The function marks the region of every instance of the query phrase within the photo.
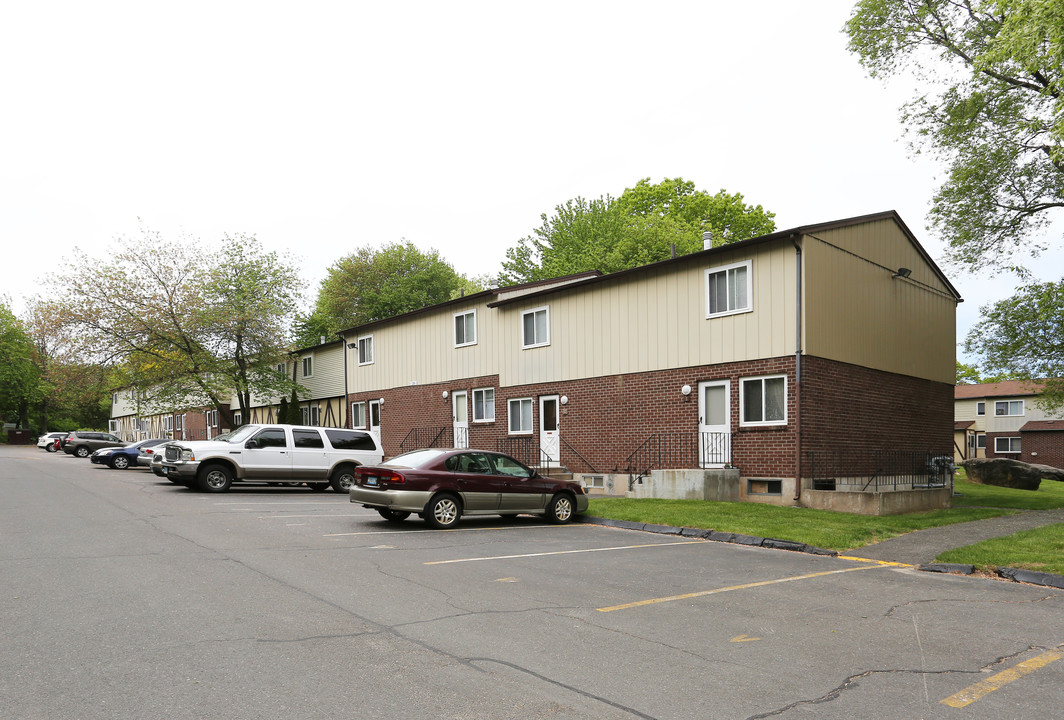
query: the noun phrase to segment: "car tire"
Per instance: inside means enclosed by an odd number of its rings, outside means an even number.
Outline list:
[[[559,493],[554,496],[550,502],[546,515],[547,520],[555,524],[565,524],[571,521],[573,517],[575,508],[573,500],[571,496],[565,493]]]
[[[49,443],[49,444],[45,446],[45,450],[50,453],[53,453],[57,451],[55,447],[54,443]]]
[[[461,516],[461,502],[456,496],[444,493],[436,496],[426,505],[424,517],[427,523],[435,529],[450,529],[457,524]]]
[[[124,470],[128,468],[130,464],[129,458],[124,455],[117,455],[110,461],[110,468]]]
[[[198,477],[198,484],[201,491],[208,492],[224,492],[228,491],[232,483],[232,473],[228,468],[220,464],[214,463],[201,468]]]
[[[355,483],[354,468],[350,465],[344,465],[337,468],[332,474],[330,479],[330,483],[334,490],[339,493],[349,493],[351,488]]]
[[[377,510],[381,517],[387,521],[396,523],[405,521],[411,514],[410,512],[393,510],[388,508],[378,508]]]
[[[88,457],[91,453],[90,449],[86,446],[77,446],[74,451],[74,455],[80,458],[84,458]]]
[[[321,492],[325,491],[329,486],[330,488],[330,483],[314,482],[307,482],[306,485],[312,490],[316,492]]]

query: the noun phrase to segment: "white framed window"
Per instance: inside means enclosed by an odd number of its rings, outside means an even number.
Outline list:
[[[374,350],[373,335],[359,337],[357,342],[358,348],[358,365],[364,365],[372,364],[374,361]]]
[[[118,403],[118,399],[119,393],[114,391],[112,399],[112,405],[117,405]]]
[[[994,450],[996,454],[1017,454],[1021,452],[1021,437],[995,437]]]
[[[233,413],[233,423],[234,427],[238,427],[243,425],[242,412],[238,411]]]
[[[305,406],[301,408],[302,421],[302,425],[317,426],[320,424],[320,407],[316,405]]]
[[[986,404],[985,402],[977,402],[976,407],[976,416],[985,416],[985,412]]]
[[[1024,400],[1013,400],[1011,401],[995,401],[995,416],[1024,416]]]
[[[170,415],[168,415],[163,418],[163,430],[168,433],[173,431],[174,418]]]
[[[306,378],[313,376],[313,356],[309,356],[301,358],[302,370],[302,377]]]
[[[109,431],[113,434],[118,434],[119,430],[118,425],[118,420],[109,420]]]
[[[477,336],[476,309],[468,311],[454,314],[455,331],[454,342],[455,347],[462,347],[477,344]]]
[[[367,428],[366,404],[363,400],[362,402],[353,402],[351,405],[351,428]]]
[[[585,488],[598,489],[605,489],[605,479],[604,475],[583,475],[583,481]]]
[[[509,433],[514,434],[530,434],[533,432],[532,415],[533,402],[532,398],[518,398],[508,400],[508,415],[509,419],[508,426]]]
[[[286,363],[278,363],[275,367],[277,374],[281,377],[286,378],[287,376]]]
[[[206,412],[206,423],[209,428],[214,428],[218,427],[218,410],[211,410]]]
[[[473,403],[473,422],[493,422],[495,419],[495,401],[493,388],[472,389]]]
[[[787,397],[786,376],[781,375],[741,379],[740,410],[741,425],[749,426],[787,424]]]
[[[748,260],[743,262],[707,269],[705,273],[706,283],[706,319],[710,318],[752,311],[751,292],[752,261]]]
[[[977,449],[986,449],[986,436],[983,432],[976,435],[976,445]]]
[[[522,348],[532,348],[550,345],[549,307],[545,306],[522,312]]]

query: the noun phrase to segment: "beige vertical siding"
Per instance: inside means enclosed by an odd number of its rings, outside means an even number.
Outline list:
[[[955,380],[956,300],[897,225],[886,220],[803,237],[805,353],[812,355],[873,368],[952,384]],[[902,266],[912,270],[911,279],[892,278],[893,271]]]

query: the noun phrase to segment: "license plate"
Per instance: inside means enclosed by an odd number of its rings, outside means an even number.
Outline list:
[[[379,482],[378,477],[374,476],[366,476],[366,485],[371,486],[377,486]]]

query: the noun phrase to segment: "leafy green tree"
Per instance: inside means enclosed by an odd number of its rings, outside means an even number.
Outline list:
[[[983,360],[983,367],[1002,376],[1017,379],[1045,379],[1046,387],[1039,403],[1050,413],[1064,406],[1064,280],[1056,282],[1038,283],[1021,288],[1014,296],[982,308],[982,318],[968,333],[965,343],[965,351],[979,355]]]
[[[39,384],[40,372],[34,360],[35,349],[31,338],[24,325],[13,313],[10,307],[10,301],[5,297],[0,296],[0,415],[16,421],[19,427],[28,427],[30,405],[38,399],[40,392]]]
[[[300,280],[291,262],[275,253],[264,251],[253,236],[226,236],[213,253],[195,241],[171,242],[148,230],[139,238],[122,241],[122,247],[105,262],[87,258],[53,281],[59,315],[74,334],[77,352],[103,364],[123,364],[126,373],[145,394],[148,402],[158,407],[179,408],[208,404],[217,409],[227,425],[232,423],[230,405],[235,392],[244,417],[248,417],[251,396],[276,397],[288,391],[292,384],[274,371],[289,341],[287,333],[299,302]]]
[[[469,283],[434,250],[423,252],[407,241],[384,245],[380,248],[363,248],[338,260],[328,268],[326,277],[321,281],[314,309],[298,318],[295,327],[296,344],[300,347],[317,346],[322,336],[332,340],[338,331],[415,310],[452,299]]]
[[[542,225],[507,251],[499,281],[508,284],[546,279],[591,270],[613,272],[669,258],[674,250],[679,255],[703,249],[703,233],[710,232],[715,246],[770,233],[775,229],[774,214],[758,206],[746,205],[741,194],[729,194],[723,190],[714,195],[698,190],[692,182],[677,178],[653,184],[646,177],[616,199],[608,195],[590,201],[579,197],[557,206],[552,216],[541,215]]]
[[[934,196],[928,220],[947,242],[951,261],[974,268],[1006,268],[1022,249],[1037,255],[1047,244],[1036,238],[1064,203],[1064,3],[1054,0],[859,0],[848,22],[849,46],[872,76],[892,76],[911,70],[929,89],[903,108],[902,121],[915,152],[931,151],[948,165],[948,176]]]

